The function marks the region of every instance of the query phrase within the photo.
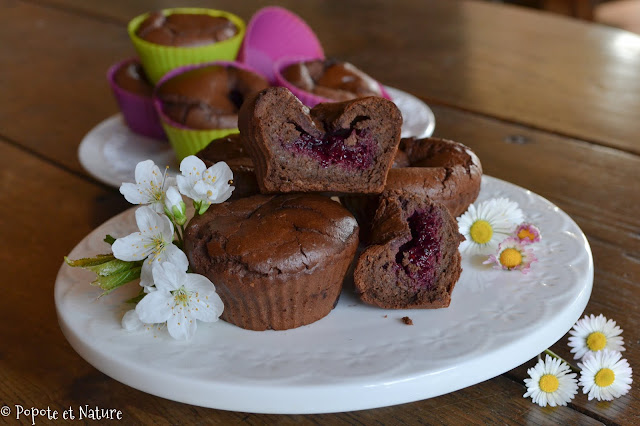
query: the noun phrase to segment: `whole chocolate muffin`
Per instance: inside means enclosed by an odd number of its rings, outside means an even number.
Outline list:
[[[272,87],[247,100],[239,112],[239,126],[245,148],[254,161],[258,183],[263,193],[282,192],[311,192],[315,191],[345,193],[378,193],[383,190],[387,173],[395,157],[400,137],[402,117],[394,102],[378,97],[368,97],[345,102],[319,104],[309,111],[288,89],[281,87]]]
[[[192,129],[230,129],[237,128],[238,112],[245,98],[269,86],[267,82],[262,76],[247,70],[230,65],[209,65],[194,68],[179,74],[163,82],[156,90],[156,97],[161,103],[161,108],[164,114],[175,122]]]
[[[129,61],[115,71],[113,78],[116,85],[124,90],[128,92],[137,94],[141,96],[150,98],[153,91],[153,86],[149,81],[141,65],[138,61]]]
[[[206,276],[216,284],[216,288],[225,305],[222,319],[243,328],[254,330],[284,330],[312,323],[326,316],[336,304],[348,269],[353,260],[358,244],[358,226],[352,215],[339,204],[326,197],[310,194],[288,194],[275,196],[257,195],[211,206],[206,213],[191,220],[185,232],[185,250],[193,271]]]
[[[369,96],[382,96],[380,84],[372,78],[348,62],[342,62],[330,59],[318,59],[309,61],[294,63],[283,69],[281,73],[284,79],[300,89],[334,101],[342,101]]]
[[[260,192],[256,178],[253,162],[246,152],[241,142],[240,135],[236,133],[228,136],[213,140],[209,145],[196,154],[205,164],[207,168],[213,166],[216,162],[225,161],[233,172],[234,190],[230,199],[235,199],[257,194]]]
[[[461,273],[461,259],[458,249],[459,244],[464,238],[458,231],[458,226],[456,221],[444,205],[412,194],[390,193],[382,197],[373,225],[372,244],[365,249],[358,260],[354,275],[356,290],[364,302],[388,309],[419,308],[441,308],[449,306],[453,289]]]
[[[465,212],[470,204],[474,202],[480,191],[482,172],[482,167],[478,158],[472,150],[461,143],[439,138],[402,138],[394,165],[388,173],[384,191],[395,191],[414,194],[444,204],[455,218]],[[355,215],[361,228],[361,239],[368,241],[370,236],[371,222],[380,200],[377,196],[355,195],[341,196],[341,202]]]
[[[238,29],[233,22],[223,16],[212,16],[204,14],[194,14],[174,13],[166,15],[161,12],[155,12],[150,14],[139,26],[136,33],[139,37],[151,43],[168,46],[174,46],[191,47],[214,43],[231,38],[238,33]]]

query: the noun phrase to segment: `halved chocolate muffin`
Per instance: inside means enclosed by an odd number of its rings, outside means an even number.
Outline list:
[[[222,319],[243,328],[254,330],[282,330],[309,324],[326,316],[336,304],[348,269],[353,260],[358,244],[358,225],[352,215],[338,203],[327,197],[311,194],[288,194],[284,195],[257,195],[210,206],[206,213],[191,220],[185,232],[185,250],[193,271],[206,276],[213,282],[225,306]]]
[[[458,231],[457,222],[443,204],[411,194],[394,192],[382,197],[373,223],[372,244],[366,248],[359,258],[354,274],[356,290],[364,302],[388,309],[421,308],[441,308],[449,306],[453,289],[461,273],[461,258],[457,248],[464,238]]]
[[[309,111],[287,88],[273,87],[262,91],[244,103],[239,114],[239,126],[244,145],[254,161],[258,183],[263,193],[284,192],[295,192],[378,193],[383,190],[387,173],[394,159],[400,138],[402,119],[400,112],[393,102],[379,97],[368,97],[345,102],[319,104]]]
[[[478,158],[472,150],[463,144],[449,140],[431,137],[422,139],[402,138],[393,166],[388,173],[384,191],[395,191],[415,194],[421,197],[440,202],[446,206],[454,217],[460,216],[477,197],[481,188],[482,167]],[[355,215],[361,228],[361,240],[369,241],[372,220],[379,203],[379,197],[371,195],[344,195],[340,201]]]

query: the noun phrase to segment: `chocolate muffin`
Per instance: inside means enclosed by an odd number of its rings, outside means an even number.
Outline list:
[[[393,168],[389,170],[384,191],[396,191],[415,194],[421,197],[440,202],[446,206],[454,217],[461,215],[478,196],[481,184],[482,168],[480,161],[470,148],[460,143],[444,139],[434,138],[402,138]],[[357,218],[361,228],[361,239],[369,241],[372,220],[379,202],[376,196],[349,196],[342,197],[341,201]]]
[[[236,199],[260,193],[255,173],[253,162],[246,152],[241,142],[240,135],[236,133],[228,136],[213,140],[208,146],[196,154],[205,164],[207,168],[213,166],[216,162],[225,161],[233,172],[234,190],[230,199]]]
[[[374,220],[372,239],[372,245],[366,248],[358,260],[354,274],[356,290],[364,302],[388,309],[421,308],[443,308],[449,306],[453,289],[461,273],[461,259],[458,249],[459,244],[464,238],[458,231],[458,224],[446,207],[440,203],[411,194],[392,192],[382,198]]]
[[[320,104],[309,110],[287,89],[282,87],[272,87],[261,92],[244,103],[239,114],[239,126],[245,148],[254,161],[259,186],[263,193],[282,192],[297,192],[378,193],[383,190],[387,173],[395,157],[399,141],[402,122],[401,113],[393,102],[379,97],[368,97],[345,102]]]
[[[113,76],[114,81],[117,86],[128,92],[137,94],[144,97],[151,98],[153,87],[149,81],[140,63],[137,61],[132,60],[124,64],[116,70]]]
[[[204,14],[196,14],[174,13],[166,15],[161,12],[153,12],[137,28],[136,33],[139,37],[151,43],[167,46],[174,46],[191,47],[214,43],[231,38],[238,33],[238,29],[233,22],[223,16],[212,16]]]
[[[230,129],[237,128],[237,114],[245,98],[269,86],[266,80],[259,75],[250,71],[230,65],[209,65],[194,68],[179,74],[163,82],[156,89],[156,97],[160,101],[162,111],[170,120],[192,129]]]
[[[206,213],[191,220],[185,232],[184,246],[193,272],[207,276],[213,282],[225,306],[222,319],[245,329],[258,330],[272,329],[281,330],[293,328],[312,323],[326,316],[336,304],[348,269],[353,260],[358,244],[358,226],[352,215],[339,204],[326,197],[312,194],[288,194],[284,195],[257,195],[211,206]]]
[[[330,59],[319,59],[295,63],[287,66],[281,72],[283,78],[298,88],[324,98],[336,101],[342,101],[369,96],[383,96],[380,84],[372,78],[348,62],[342,62]]]

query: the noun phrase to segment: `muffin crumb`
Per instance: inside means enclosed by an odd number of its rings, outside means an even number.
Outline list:
[[[413,322],[411,318],[407,316],[406,316],[402,318],[402,322],[406,325],[413,325]]]

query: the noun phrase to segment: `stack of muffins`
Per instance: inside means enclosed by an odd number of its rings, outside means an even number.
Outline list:
[[[297,15],[278,7],[268,7],[256,12],[246,28],[242,19],[228,12],[199,8],[175,8],[141,15],[129,21],[128,32],[139,58],[131,58],[114,65],[108,72],[108,78],[127,125],[133,132],[157,139],[169,139],[179,161],[201,150],[212,140],[238,132],[237,113],[245,98],[271,85],[286,85],[310,107],[320,102],[345,100],[365,95],[388,96],[379,83],[349,64],[326,60],[320,44],[311,29]],[[303,70],[294,77],[292,71],[296,67]]]
[[[322,103],[310,109],[285,87],[270,87],[248,98],[239,111],[239,135],[215,140],[197,155],[208,165],[225,160],[234,172],[234,184],[242,191],[234,193],[231,200],[215,206],[189,223],[185,235],[185,249],[192,269],[213,281],[225,305],[222,319],[247,329],[256,330],[293,328],[313,322],[327,315],[336,304],[345,278],[352,271],[357,292],[364,302],[388,309],[448,307],[461,270],[458,246],[462,240],[454,215],[463,212],[479,193],[482,170],[478,158],[465,145],[441,139],[400,139],[402,116],[393,102],[377,96],[359,98],[342,102]],[[360,242],[368,244],[360,256],[355,256]],[[330,196],[340,196],[341,204]]]

